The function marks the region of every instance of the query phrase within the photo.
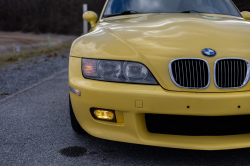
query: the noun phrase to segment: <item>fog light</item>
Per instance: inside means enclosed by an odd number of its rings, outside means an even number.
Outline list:
[[[70,86],[69,85],[69,90],[73,93],[78,96],[81,96],[81,91],[74,88]]]
[[[116,122],[115,111],[111,110],[100,109],[96,108],[91,108],[91,113],[94,118],[98,120],[110,121],[115,122]]]

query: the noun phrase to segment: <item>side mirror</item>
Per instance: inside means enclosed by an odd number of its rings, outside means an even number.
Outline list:
[[[87,21],[88,22],[90,22],[92,29],[96,24],[96,20],[97,22],[98,17],[96,13],[91,11],[88,11],[83,14],[83,19]]]
[[[241,14],[244,18],[246,20],[250,20],[250,12],[246,11],[242,11],[244,12],[241,12]]]

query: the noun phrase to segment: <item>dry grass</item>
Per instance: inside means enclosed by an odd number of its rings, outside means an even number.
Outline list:
[[[72,43],[68,43],[60,45],[50,47],[34,49],[32,50],[21,52],[8,54],[2,55],[0,55],[0,66],[6,66],[15,63],[17,61],[26,59],[30,57],[40,56],[46,54],[51,54],[57,51],[60,51],[65,50],[70,48],[71,44]]]

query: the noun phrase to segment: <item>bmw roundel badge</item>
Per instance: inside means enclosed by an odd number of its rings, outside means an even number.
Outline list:
[[[202,54],[207,57],[212,57],[216,56],[217,52],[216,54],[216,51],[210,48],[206,48],[202,50]]]

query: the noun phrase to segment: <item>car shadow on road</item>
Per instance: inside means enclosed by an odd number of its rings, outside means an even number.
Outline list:
[[[191,150],[168,148],[151,146],[134,144],[111,141],[97,138],[90,135],[85,134],[83,135],[75,135],[78,140],[82,140],[83,144],[86,144],[86,139],[89,146],[87,155],[91,156],[92,155],[99,158],[123,165],[123,164],[127,165],[128,164],[136,165],[140,164],[143,165],[167,165],[165,164],[174,165],[239,165],[246,165],[250,163],[250,160],[249,156],[250,152],[250,148],[231,150],[211,151]]]

